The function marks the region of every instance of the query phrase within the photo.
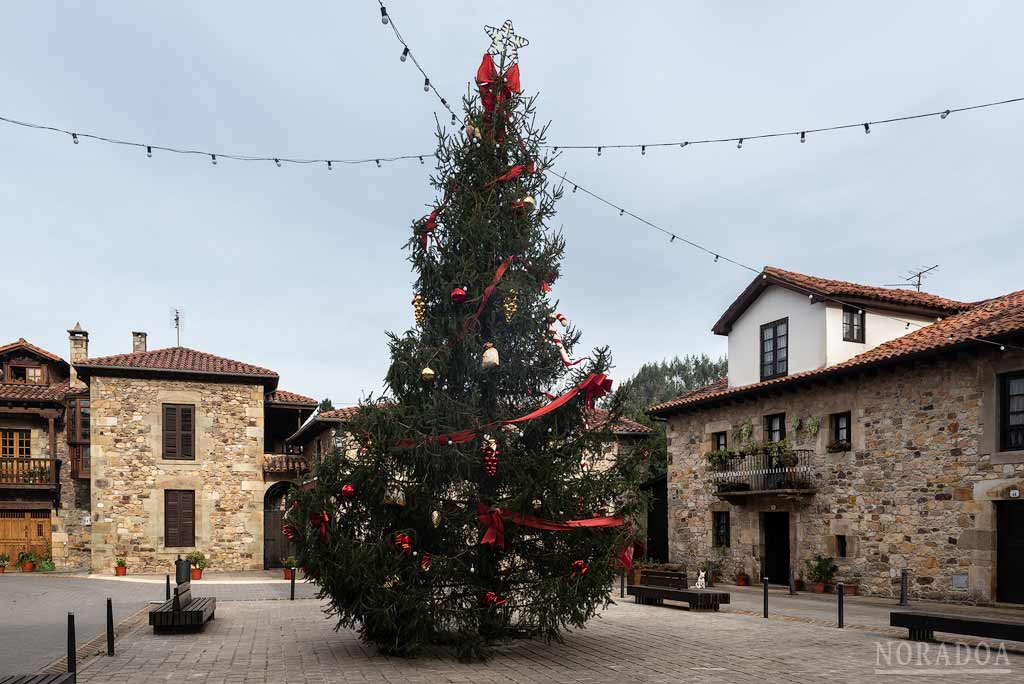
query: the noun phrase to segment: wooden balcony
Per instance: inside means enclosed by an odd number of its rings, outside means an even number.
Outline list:
[[[0,488],[7,489],[54,489],[57,485],[56,477],[57,469],[53,459],[46,457],[0,457]]]
[[[714,493],[721,498],[729,498],[759,495],[797,496],[809,496],[816,492],[813,482],[813,472],[811,462],[814,450],[791,450],[783,453],[765,450],[751,454],[736,454],[709,471],[709,478],[714,488]]]

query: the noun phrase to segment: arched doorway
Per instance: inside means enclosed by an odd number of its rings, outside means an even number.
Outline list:
[[[264,569],[282,567],[282,559],[294,554],[294,548],[291,541],[282,534],[287,494],[294,488],[294,484],[290,482],[280,482],[271,486],[264,495]]]

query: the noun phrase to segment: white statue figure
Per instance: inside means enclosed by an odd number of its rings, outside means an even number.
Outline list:
[[[705,571],[701,570],[697,579],[694,586],[698,589],[705,589],[706,587]]]

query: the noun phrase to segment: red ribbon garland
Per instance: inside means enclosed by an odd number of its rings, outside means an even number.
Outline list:
[[[521,92],[520,74],[518,64],[515,64],[506,71],[504,81],[500,90],[495,87],[499,77],[497,69],[490,54],[485,53],[478,69],[476,80],[481,98],[481,102],[486,112],[493,113],[497,105],[511,98],[512,94]]]
[[[601,528],[621,526],[626,520],[621,516],[609,516],[597,517],[561,522],[548,520],[534,516],[493,509],[478,502],[477,507],[478,520],[484,528],[484,534],[479,543],[490,545],[497,548],[504,548],[504,521],[536,529],[551,531],[564,531],[582,528]]]
[[[499,607],[506,604],[507,600],[498,598],[496,593],[492,591],[488,591],[482,599],[483,605]]]
[[[322,540],[326,542],[328,539],[327,525],[330,519],[326,511],[322,511],[318,513],[310,511],[309,516],[309,522],[318,530]]]

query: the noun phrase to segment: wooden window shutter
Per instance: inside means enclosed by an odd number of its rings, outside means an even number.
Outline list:
[[[191,490],[180,492],[181,496],[181,515],[179,525],[179,538],[181,546],[195,546],[195,492]]]
[[[165,490],[165,547],[195,547],[195,490]]]
[[[177,406],[173,405],[163,405],[163,459],[176,459],[180,458],[180,454],[178,446],[178,437],[179,411]]]
[[[179,546],[180,527],[179,523],[181,506],[180,505],[180,491],[169,490],[165,490],[165,540],[164,544],[168,547]]]
[[[179,420],[179,448],[180,458],[185,459],[194,459],[194,406],[178,406]]]

